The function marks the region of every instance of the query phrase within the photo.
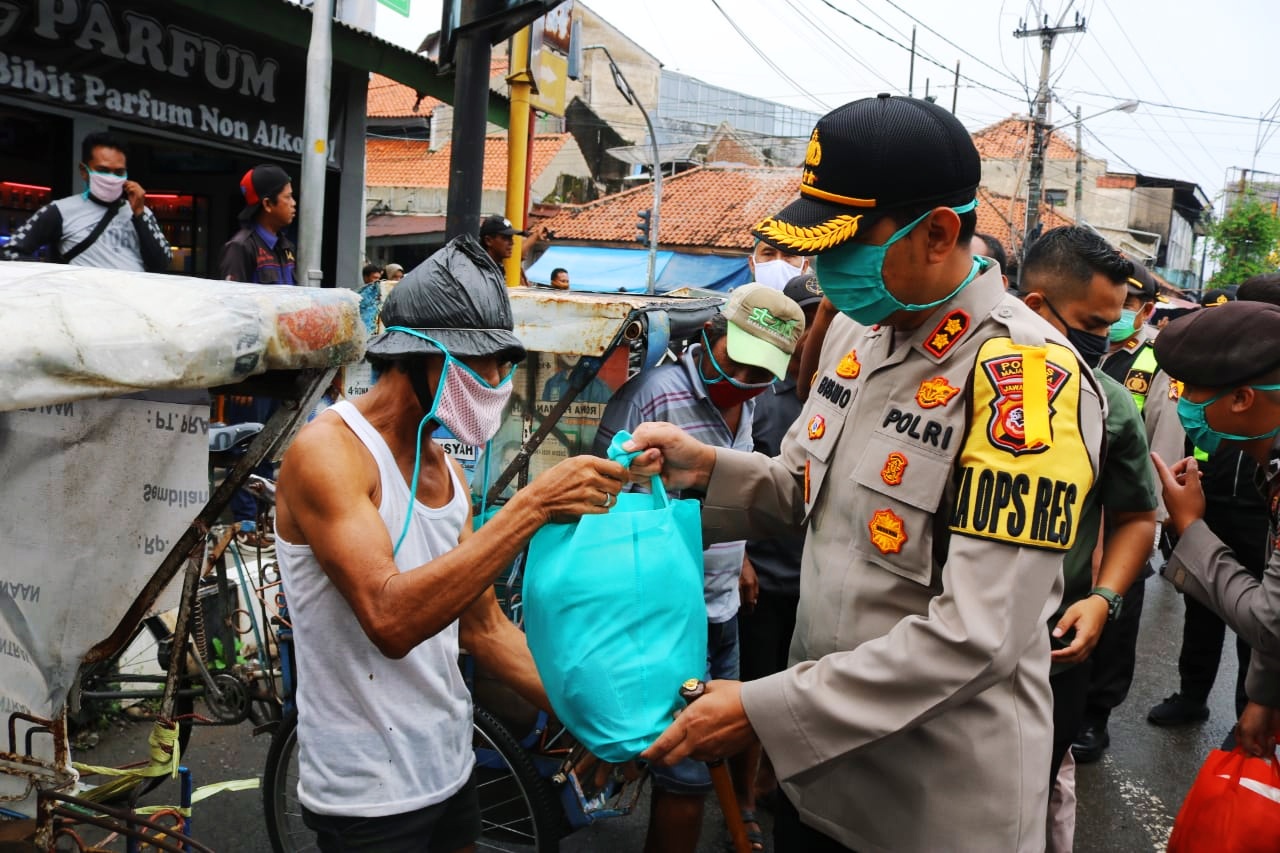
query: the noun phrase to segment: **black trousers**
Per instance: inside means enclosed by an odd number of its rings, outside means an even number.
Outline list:
[[[1111,712],[1125,700],[1133,679],[1136,662],[1136,647],[1145,595],[1146,578],[1139,578],[1125,595],[1119,619],[1106,625],[1089,661],[1081,665],[1091,668],[1082,724],[1105,727]]]
[[[775,814],[774,839],[774,850],[778,853],[854,853],[854,851],[816,829],[802,823],[797,810],[783,791],[779,789],[780,796]]]
[[[1202,702],[1206,700],[1216,679],[1225,637],[1225,624],[1214,612],[1191,597],[1186,596],[1183,637],[1179,658],[1180,692],[1191,699]],[[1266,563],[1267,521],[1265,514],[1236,511],[1210,506],[1205,520],[1211,531],[1223,541],[1252,576],[1260,579]],[[1241,714],[1247,701],[1244,685],[1251,655],[1249,646],[1237,637],[1236,641],[1238,665],[1235,699],[1237,717]]]
[[[780,672],[787,668],[790,643],[794,632],[799,598],[766,590],[761,588],[755,608],[748,612],[741,608],[738,614],[741,680],[750,681]]]
[[[1053,785],[1066,753],[1082,725],[1090,681],[1090,659],[1050,676],[1050,684],[1053,697],[1053,736],[1050,775],[1050,789]]]

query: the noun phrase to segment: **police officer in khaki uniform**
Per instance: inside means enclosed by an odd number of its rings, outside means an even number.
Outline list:
[[[819,120],[808,146],[799,200],[755,228],[757,235],[790,251],[812,255],[825,295],[840,311],[827,333],[812,393],[776,459],[704,446],[668,424],[638,427],[631,448],[646,450],[631,469],[637,477],[659,470],[673,487],[705,488],[704,530],[709,542],[807,529],[790,669],[750,683],[714,681],[644,755],[654,761],[733,755],[757,737],[769,755],[793,810],[780,812],[775,841],[778,850],[938,851],[1043,851],[1052,725],[1047,622],[1062,595],[1062,555],[1075,542],[1082,503],[1097,470],[1103,425],[1100,398],[1089,371],[1061,335],[1004,290],[998,267],[969,253],[981,163],[968,133],[950,113],[926,101],[884,95],[845,105]]]
[[[1145,424],[1150,449],[1169,459],[1182,457],[1186,437],[1175,413],[1180,386],[1161,369],[1153,347],[1158,331],[1147,322],[1154,312],[1158,291],[1154,277],[1141,263],[1135,262],[1120,320],[1110,327],[1111,349],[1102,361],[1101,369],[1129,390]],[[1125,701],[1135,673],[1137,642],[1145,594],[1145,582],[1154,572],[1149,565],[1126,593],[1117,620],[1108,623],[1092,657],[1089,684],[1081,729],[1071,747],[1078,763],[1096,762],[1110,743],[1108,723],[1111,712]],[[1167,514],[1162,504],[1157,507],[1156,524],[1163,524]]]
[[[1178,410],[1190,442],[1212,455],[1221,448],[1242,450],[1261,468],[1258,483],[1267,499],[1270,523],[1267,547],[1267,564],[1259,581],[1204,523],[1205,501],[1197,459],[1189,457],[1170,465],[1156,457],[1171,527],[1181,537],[1163,573],[1178,589],[1216,612],[1253,650],[1246,679],[1247,705],[1237,727],[1237,740],[1252,755],[1272,755],[1280,722],[1280,548],[1280,394],[1280,306],[1260,302],[1237,301],[1173,320],[1156,341],[1157,357],[1172,376],[1185,383]]]

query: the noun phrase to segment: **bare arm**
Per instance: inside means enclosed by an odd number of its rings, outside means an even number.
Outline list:
[[[412,570],[400,573],[393,559],[393,543],[373,501],[378,470],[359,441],[335,418],[316,422],[301,432],[285,456],[278,495],[278,527],[287,540],[309,545],[323,569],[352,608],[366,635],[387,657],[398,658],[460,617],[488,588],[532,536],[549,519],[604,512],[604,495],[618,493],[625,475],[620,465],[592,457],[578,457],[562,462],[521,491],[476,535],[465,537],[456,548]]]

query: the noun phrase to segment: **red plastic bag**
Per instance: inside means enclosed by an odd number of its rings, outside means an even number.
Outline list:
[[[1274,853],[1280,848],[1280,760],[1249,757],[1238,749],[1230,752],[1215,750],[1211,752],[1187,795],[1175,821],[1168,848],[1170,853]]]

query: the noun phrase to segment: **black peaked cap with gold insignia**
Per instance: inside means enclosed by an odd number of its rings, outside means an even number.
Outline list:
[[[1229,301],[1211,310],[1197,310],[1172,321],[1154,340],[1155,354],[1162,369],[1175,379],[1190,385],[1223,388],[1244,384],[1280,366],[1280,306],[1254,301]]]
[[[936,205],[959,206],[974,200],[981,175],[980,157],[969,133],[951,113],[925,100],[883,94],[842,105],[819,120],[808,143],[798,200],[756,225],[752,232],[762,240],[788,252],[810,255],[830,250],[854,237],[860,225],[869,225],[886,212]]]

